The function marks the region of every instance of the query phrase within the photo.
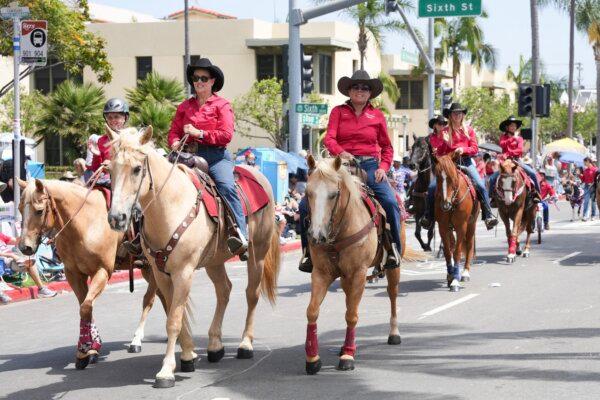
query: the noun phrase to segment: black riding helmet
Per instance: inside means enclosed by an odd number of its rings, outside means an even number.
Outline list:
[[[120,98],[110,98],[105,104],[103,110],[103,116],[106,120],[106,113],[121,113],[125,114],[127,120],[129,117],[129,107],[126,101]]]

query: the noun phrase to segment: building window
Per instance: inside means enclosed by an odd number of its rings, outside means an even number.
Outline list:
[[[57,166],[72,165],[73,161],[80,156],[81,150],[72,138],[55,135],[46,135],[44,139],[45,164],[49,166]]]
[[[257,80],[261,80],[268,79],[275,77],[279,80],[283,79],[283,59],[281,54],[256,54],[257,68]]]
[[[148,74],[152,72],[152,56],[145,56],[143,57],[136,57],[136,74],[137,80],[144,80]]]
[[[397,85],[400,90],[400,97],[396,104],[396,109],[423,109],[423,81],[402,80],[398,80]]]
[[[77,83],[81,84],[83,79],[81,74],[74,75],[65,70],[63,64],[59,64],[48,68],[44,68],[34,71],[33,76],[33,84],[35,89],[40,91],[44,94],[47,94],[51,92],[62,82],[69,79]],[[49,60],[48,63],[50,65],[57,62],[55,60]]]
[[[319,93],[326,94],[332,94],[332,57],[331,55],[319,54]]]

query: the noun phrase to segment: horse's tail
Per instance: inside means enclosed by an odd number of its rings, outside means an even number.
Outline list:
[[[276,294],[277,285],[277,281],[281,260],[279,236],[278,226],[274,225],[270,240],[269,248],[266,254],[263,270],[263,275],[261,281],[261,293],[268,298],[269,302],[273,305],[275,304],[277,293]]]
[[[428,255],[420,250],[416,250],[409,246],[405,246],[405,249],[403,250],[402,259],[403,261],[410,262],[424,261],[428,260]]]

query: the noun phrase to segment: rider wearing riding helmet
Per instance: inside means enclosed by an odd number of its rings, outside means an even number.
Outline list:
[[[536,190],[533,194],[533,199],[536,203],[540,201],[539,195],[540,191],[540,186],[537,179],[535,171],[532,167],[523,162],[521,158],[523,155],[523,139],[518,133],[518,129],[522,126],[522,121],[517,119],[512,115],[500,123],[499,128],[503,133],[500,139],[499,144],[502,149],[502,156],[506,159],[511,159],[520,166],[530,178],[533,183]],[[490,177],[489,194],[492,198],[495,189],[497,180],[499,175],[499,170]]]
[[[355,159],[367,175],[367,184],[373,191],[377,199],[385,211],[391,232],[393,251],[389,252],[384,265],[388,268],[397,267],[400,260],[398,252],[401,248],[400,235],[400,209],[393,190],[387,180],[386,174],[392,164],[393,150],[387,131],[387,126],[385,118],[382,112],[371,105],[369,100],[378,96],[383,90],[383,84],[378,78],[372,79],[365,70],[357,70],[351,77],[342,77],[337,84],[338,90],[350,99],[343,104],[333,108],[330,115],[327,132],[325,136],[324,143],[330,154],[346,160]],[[312,264],[309,253],[305,247],[304,255],[299,270],[306,272],[312,272]],[[300,205],[301,221],[305,221],[307,216],[306,197],[302,201],[305,205]],[[305,236],[305,229],[300,233]],[[304,237],[303,243],[308,243]]]
[[[226,240],[230,253],[239,255],[242,260],[247,259],[248,236],[246,223],[241,203],[236,190],[233,171],[234,167],[231,156],[226,147],[232,139],[234,131],[234,114],[229,101],[217,95],[224,85],[224,75],[220,68],[212,64],[208,58],[202,58],[186,67],[187,82],[194,88],[194,95],[179,105],[171,125],[168,135],[168,143],[172,149],[179,149],[181,145],[187,145],[188,150],[202,157],[207,161],[209,168],[209,173],[214,180],[219,192],[229,207],[235,219],[235,227],[236,235],[232,235]],[[185,134],[189,135],[186,143],[180,143]]]
[[[457,164],[464,167],[464,171],[469,177],[475,188],[481,205],[483,217],[487,229],[489,230],[497,225],[498,220],[493,216],[487,191],[484,183],[472,159],[479,151],[475,132],[472,127],[466,125],[464,118],[468,110],[457,103],[452,103],[450,107],[444,110],[443,114],[449,121],[449,125],[439,133],[431,137],[430,142],[434,155],[439,157],[450,154],[455,155]],[[433,203],[431,202],[428,207],[433,208]]]

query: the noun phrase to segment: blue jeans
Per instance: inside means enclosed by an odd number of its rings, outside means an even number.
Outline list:
[[[372,189],[377,199],[386,213],[387,224],[389,223],[393,241],[396,243],[398,251],[401,252],[400,229],[400,209],[393,190],[387,180],[380,182],[375,182],[375,172],[380,164],[375,160],[368,160],[360,163],[361,168],[367,173],[367,180],[366,184]],[[300,233],[302,244],[305,249],[308,242],[304,222],[308,216],[308,202],[305,196],[299,204],[299,210],[302,229]]]
[[[546,226],[549,222],[549,206],[546,200],[541,202],[543,209],[543,221]]]
[[[216,147],[200,146],[197,153],[201,157],[205,158],[209,166],[209,173],[215,182],[218,190],[233,212],[236,223],[244,236],[248,239],[247,226],[241,202],[237,193],[233,172],[234,168],[234,164],[231,160],[231,155],[224,147]]]
[[[524,163],[518,162],[519,166],[521,166],[525,172],[531,179],[537,192],[539,193],[541,192],[535,171],[532,167]],[[490,178],[489,193],[490,198],[493,195],[498,177],[499,175],[499,171],[497,171],[492,174]]]
[[[594,186],[593,184],[585,184],[584,187],[583,210],[583,218],[587,218],[587,212],[591,202],[591,217],[595,217],[596,213],[596,206]]]

